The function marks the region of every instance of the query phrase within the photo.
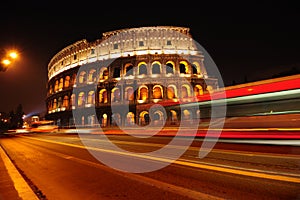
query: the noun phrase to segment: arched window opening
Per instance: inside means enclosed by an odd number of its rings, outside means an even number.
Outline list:
[[[133,101],[134,99],[134,92],[133,87],[127,87],[125,90],[125,99],[129,101]]]
[[[59,81],[57,80],[55,81],[54,92],[57,92],[58,90],[59,85]]]
[[[192,65],[193,74],[201,74],[201,68],[199,63],[198,62],[194,62]]]
[[[170,120],[172,125],[177,124],[178,120],[177,116],[177,112],[173,110],[170,110]]]
[[[158,63],[154,63],[152,66],[152,74],[161,74],[161,68],[159,64]]]
[[[117,87],[116,87],[112,89],[111,94],[111,102],[120,102],[121,100],[121,96],[120,89]]]
[[[213,93],[213,87],[210,85],[208,85],[206,89],[209,93]]]
[[[143,111],[140,113],[139,120],[139,125],[144,126],[148,125],[150,123],[150,119],[149,114],[147,111]]]
[[[174,65],[170,62],[169,61],[166,65],[166,74],[174,74]]]
[[[64,87],[67,88],[70,86],[70,76],[66,76],[65,78]]]
[[[155,85],[153,88],[153,99],[162,99],[163,95],[163,91],[162,86],[158,85]]]
[[[176,87],[172,85],[169,85],[167,89],[167,97],[168,99],[172,99],[177,98],[177,96]]]
[[[91,69],[89,72],[88,78],[88,82],[91,82],[89,83],[96,81],[96,70],[95,69]]]
[[[165,122],[165,118],[163,112],[162,112],[159,110],[158,110],[154,112],[153,115],[153,125],[157,126],[158,125],[163,125]]]
[[[188,66],[187,62],[183,61],[181,61],[179,65],[180,74],[188,74],[189,73]]]
[[[57,99],[54,99],[53,102],[53,110],[56,110],[57,106]]]
[[[202,86],[197,84],[196,86],[195,84],[194,91],[194,96],[196,97],[202,95],[203,95],[203,90]]]
[[[95,104],[95,94],[94,93],[96,92],[92,91],[89,91],[88,96],[87,103],[90,104]]]
[[[128,112],[128,114],[126,116],[126,126],[133,126],[135,123],[135,116],[133,112]]]
[[[106,89],[103,89],[99,91],[99,103],[107,103],[108,102],[107,99],[107,93]]]
[[[181,97],[184,98],[188,98],[190,96],[189,93],[189,87],[185,85],[184,84],[181,88]]]
[[[86,105],[85,104],[85,96],[84,92],[80,92],[78,96],[78,102],[77,103],[79,107]]]
[[[99,81],[108,79],[108,73],[109,75],[107,68],[106,67],[102,67],[99,72]]]
[[[139,65],[139,69],[138,67],[139,71],[139,75],[144,75],[142,74],[147,75],[147,68],[146,64],[143,64]]]
[[[145,86],[141,86],[139,89],[138,96],[139,98],[138,99],[143,101],[143,102],[147,100],[148,98],[148,88]]]
[[[81,71],[79,76],[79,80],[78,80],[80,84],[86,83],[86,72],[85,71]]]
[[[69,97],[66,95],[65,94],[63,101],[63,106],[64,108],[68,108],[69,104]]]
[[[184,111],[183,109],[183,119],[181,120],[187,121],[191,119],[191,112],[189,110],[185,109]]]
[[[125,75],[128,76],[133,75],[133,65],[131,64],[125,67]]]
[[[180,73],[182,74],[186,74],[186,69],[185,65],[181,63],[179,67],[180,67]]]
[[[63,89],[63,82],[64,82],[63,78],[60,78],[58,89],[61,90]]]
[[[52,83],[49,87],[49,94],[52,94],[53,92],[53,88]]]

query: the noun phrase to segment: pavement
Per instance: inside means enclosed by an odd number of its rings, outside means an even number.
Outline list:
[[[24,178],[13,163],[0,144],[0,200],[39,200],[44,199],[37,195]],[[273,138],[275,133],[276,136],[284,134],[278,134],[281,130],[277,128],[260,128],[259,130],[255,130],[250,127],[246,127],[247,123],[244,127],[239,127],[238,131],[248,132],[246,134],[251,136],[251,133],[257,131],[261,131],[263,137],[265,138],[266,136],[265,132],[267,131],[269,136]],[[97,134],[100,130],[98,128],[84,129],[79,130],[69,129],[62,129],[58,131],[58,133],[73,134],[77,134],[81,132],[93,134]],[[298,123],[297,128],[294,125],[290,128],[284,128],[283,131],[285,131],[285,137],[287,137],[287,131],[292,139],[300,139],[300,133],[299,135],[300,128]],[[237,137],[237,130],[231,129],[230,130],[230,126],[223,130],[224,137],[230,133],[230,134],[234,133],[234,135],[228,135],[231,137]],[[176,133],[176,127],[173,131],[171,127],[166,130],[161,132],[162,135],[172,135],[174,130]],[[120,134],[123,130],[112,130],[108,129],[104,131],[107,134]],[[205,136],[207,129],[207,124],[204,125],[203,126],[203,134],[205,134],[200,136]],[[274,135],[270,134],[270,130],[274,132]],[[135,133],[134,129],[129,130],[133,133]],[[136,132],[140,135],[140,129]],[[0,134],[0,140],[1,138],[1,132]],[[198,130],[202,130],[201,128]],[[257,137],[257,135],[254,136]]]
[[[38,197],[31,188],[19,172],[0,144],[0,200],[36,200],[40,199]]]

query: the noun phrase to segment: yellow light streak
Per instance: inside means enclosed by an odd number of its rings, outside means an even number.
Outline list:
[[[237,169],[229,168],[229,166],[226,167],[209,165],[207,164],[193,163],[182,160],[183,159],[174,161],[172,159],[157,157],[150,156],[141,154],[126,152],[122,152],[106,149],[97,148],[93,147],[87,147],[73,144],[69,144],[61,142],[53,141],[45,139],[38,138],[34,138],[23,136],[19,136],[29,139],[47,142],[62,145],[74,147],[84,149],[103,152],[107,153],[111,153],[119,155],[135,157],[139,158],[152,160],[155,161],[172,163],[185,166],[192,167],[200,169],[204,169],[209,170],[229,173],[234,174],[242,175],[246,176],[255,177],[280,181],[285,181],[289,182],[300,183],[300,179],[299,177],[295,177],[284,175],[280,175],[268,173],[267,171],[259,170]]]

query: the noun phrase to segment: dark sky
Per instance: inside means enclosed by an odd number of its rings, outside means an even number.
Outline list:
[[[135,27],[165,25],[189,27],[194,40],[204,47],[216,64],[226,85],[230,85],[234,81],[241,84],[246,77],[248,81],[260,80],[268,78],[274,74],[291,69],[292,66],[299,66],[300,60],[300,11],[297,1],[254,1],[194,1],[180,2],[175,6],[175,1],[165,2],[140,1],[141,7],[136,5],[114,2],[105,4],[101,1],[72,2],[66,3],[51,1],[23,1],[19,3],[12,2],[12,5],[1,5],[0,20],[0,49],[16,48],[21,52],[20,58],[14,65],[5,72],[0,72],[0,90],[1,94],[0,111],[8,112],[16,109],[17,105],[21,103],[26,114],[45,111],[46,86],[47,82],[47,66],[51,58],[59,51],[68,45],[82,39],[93,41],[102,37],[102,33],[118,29]]]

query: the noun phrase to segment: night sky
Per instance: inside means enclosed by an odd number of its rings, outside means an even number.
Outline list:
[[[5,72],[0,72],[0,90],[1,94],[0,111],[8,112],[16,109],[17,105],[21,103],[26,114],[44,112],[46,108],[45,104],[47,77],[47,66],[50,60],[54,55],[65,47],[79,40],[84,39],[91,41],[101,38],[103,32],[126,28],[163,25],[189,27],[193,37],[209,54],[216,64],[222,76],[225,85],[230,85],[234,82],[239,83],[265,79],[281,72],[289,70],[294,67],[300,70],[300,11],[297,1],[279,1],[242,1],[199,1],[194,5],[194,1],[182,2],[177,6],[173,6],[174,2],[168,3],[146,1],[139,7],[115,1],[111,4],[97,5],[103,2],[82,1],[83,5],[72,0],[68,5],[53,1],[38,1],[38,3],[25,1],[21,3],[15,3],[11,5],[1,5],[0,20],[0,49],[16,48],[21,53],[20,58]]]

